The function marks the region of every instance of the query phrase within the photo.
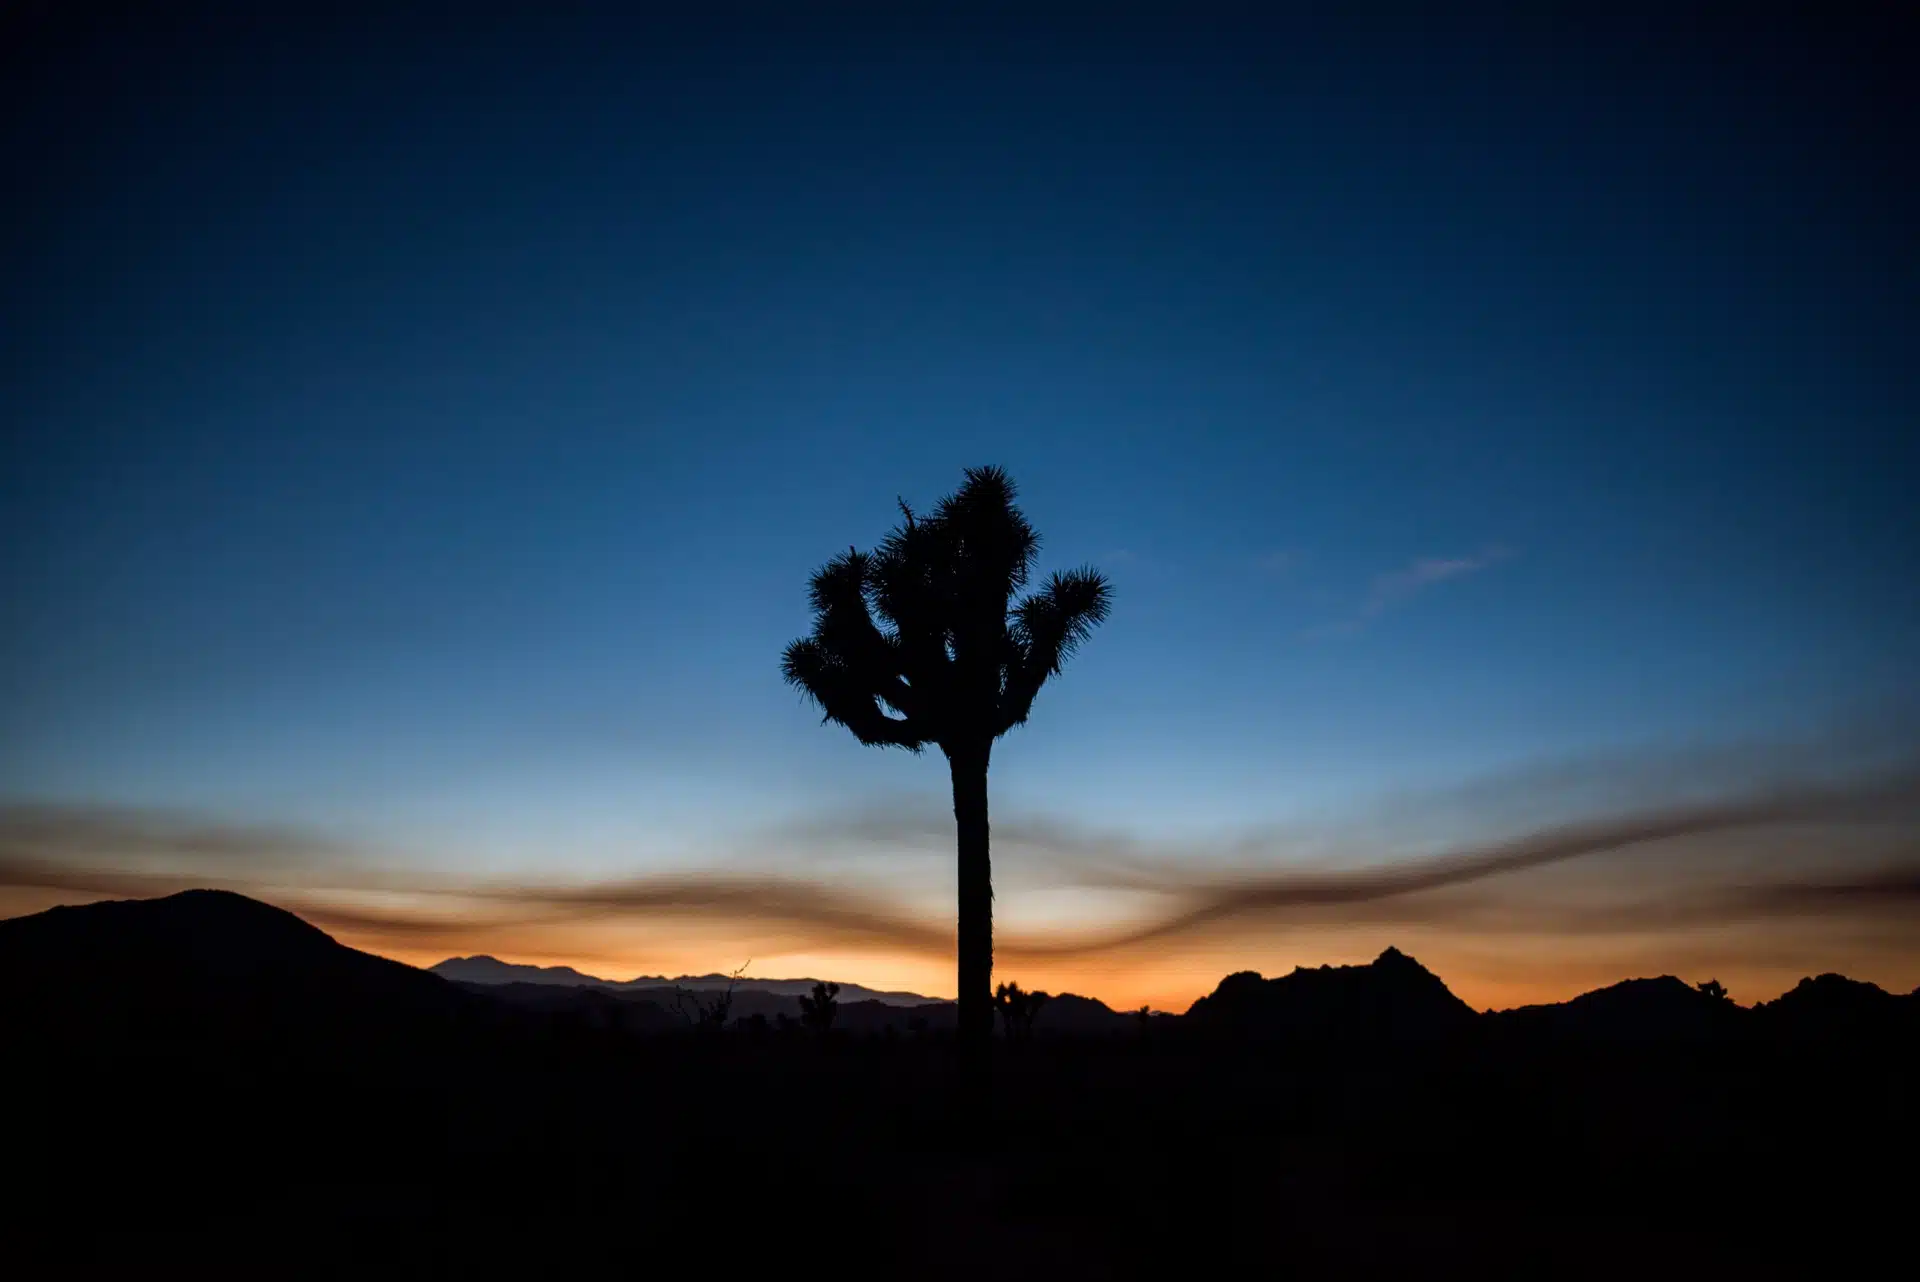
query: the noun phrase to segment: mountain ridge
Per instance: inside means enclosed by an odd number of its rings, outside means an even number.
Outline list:
[[[1289,974],[1269,979],[1253,971],[1237,972],[1224,978],[1209,995],[1196,1000],[1183,1018],[1203,1028],[1228,1033],[1314,1037],[1360,1037],[1393,1039],[1442,1035],[1472,1027],[1480,1017],[1433,973],[1395,947],[1387,947],[1374,961],[1361,965],[1297,967]]]
[[[103,901],[0,920],[0,1000],[22,1027],[142,1027],[177,1019],[290,1030],[322,1025],[369,1030],[533,1012],[641,1030],[681,1026],[701,997],[729,983],[727,975],[603,983],[570,968],[521,967],[482,957],[487,974],[531,970],[545,979],[486,982],[448,976],[448,962],[426,970],[347,947],[295,914],[233,892],[193,889],[156,899]],[[1233,972],[1181,1015],[1154,1015],[1151,1026],[1229,1035],[1337,1040],[1436,1038],[1480,1030],[1613,1039],[1692,1037],[1742,1031],[1805,1036],[1920,1027],[1920,991],[1899,993],[1833,973],[1807,977],[1776,999],[1746,1007],[1670,975],[1626,980],[1562,1001],[1478,1014],[1417,960],[1391,946],[1368,964],[1300,968],[1270,979],[1254,971]],[[842,1027],[859,1032],[939,1031],[951,1025],[952,1002],[841,985]],[[1118,1033],[1146,1027],[1134,1012],[1116,1012],[1094,997],[1058,993],[1041,1008],[1033,1028],[1040,1033]],[[791,1018],[812,981],[743,979],[734,986],[734,1022]]]
[[[570,966],[544,966],[505,962],[487,954],[449,958],[423,969],[457,982],[485,985],[519,983],[599,987],[628,990],[681,988],[698,992],[725,988],[750,989],[795,998],[809,993],[821,980],[814,978],[765,978],[719,974],[668,976],[640,976],[627,980],[613,980],[587,975]],[[951,1001],[900,990],[876,990],[840,980],[841,1001],[871,1000],[894,1006],[918,1006]]]

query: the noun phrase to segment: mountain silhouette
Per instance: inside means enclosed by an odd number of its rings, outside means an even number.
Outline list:
[[[483,1014],[488,1006],[440,978],[395,961],[350,949],[291,913],[225,890],[191,890],[153,900],[107,901],[0,921],[0,1005],[13,1029],[93,1041],[158,1035],[269,1044],[303,1043],[345,1037],[376,1039],[399,1037]]]
[[[1025,1276],[1158,1276],[1195,1260],[1188,1225],[1233,1248],[1269,1252],[1277,1228],[1303,1275],[1427,1274],[1436,1255],[1510,1263],[1521,1231],[1526,1258],[1564,1275],[1565,1243],[1615,1253],[1584,1276],[1712,1271],[1740,1249],[1772,1257],[1779,1242],[1735,1230],[1754,1206],[1785,1225],[1842,1195],[1842,1234],[1900,1221],[1875,1173],[1911,1144],[1915,998],[1826,974],[1752,1010],[1669,977],[1628,981],[1555,1006],[1477,1016],[1421,964],[1391,948],[1370,964],[1229,975],[1185,1015],[1142,1020],[1091,998],[1057,993],[1039,1009],[1034,1038],[997,1041],[987,1156],[959,1129],[977,1116],[955,1086],[956,1005],[844,1001],[828,1038],[778,1014],[795,998],[736,988],[733,1025],[723,1036],[657,1001],[662,989],[545,982],[462,983],[345,947],[288,912],[220,891],[94,905],[0,922],[0,1017],[19,1109],[8,1136],[23,1223],[94,1204],[103,1168],[136,1194],[88,1238],[115,1232],[139,1261],[196,1225],[195,1250],[230,1252],[237,1276],[259,1276],[261,1243],[298,1242],[302,1257],[328,1255],[324,1276],[353,1276],[411,1234],[424,1268],[476,1276],[586,1272],[565,1253],[605,1254],[597,1273],[630,1266],[632,1236],[598,1227],[625,1223],[722,1244],[746,1229],[786,1250],[818,1227],[817,1206],[857,1206],[870,1271],[940,1275],[927,1261],[971,1233],[1012,1254],[1052,1239],[1061,1249]],[[805,1174],[815,1198],[730,1197],[727,1181],[752,1163]],[[1723,1025],[1741,1035],[1697,1040],[1675,1055],[1664,1040]],[[1127,1271],[1157,1244],[1174,1267]],[[1217,1031],[1284,1040],[1277,1056]],[[1420,1039],[1416,1054],[1379,1053],[1391,1038]],[[1453,1200],[1466,1187],[1496,1228]],[[1768,1028],[1786,1030],[1794,1045],[1760,1046]]]
[[[1563,1003],[1535,1005],[1499,1012],[1492,1017],[1506,1027],[1583,1037],[1669,1039],[1722,1035],[1734,1027],[1745,1011],[1725,999],[1711,996],[1671,975],[1630,979],[1581,995]]]
[[[0,1013],[18,1033],[84,1042],[161,1037],[285,1046],[405,1043],[448,1027],[511,1029],[530,1016],[624,1034],[685,1029],[730,977],[720,975],[604,981],[567,967],[520,966],[488,957],[452,958],[426,971],[344,946],[290,912],[226,891],[192,890],[152,900],[107,901],[0,921]],[[1920,990],[1902,995],[1833,973],[1809,977],[1773,1001],[1746,1008],[1670,976],[1626,980],[1564,1001],[1478,1015],[1420,963],[1393,947],[1366,965],[1303,967],[1271,980],[1251,971],[1230,974],[1182,1016],[1157,1015],[1155,1028],[1238,1037],[1337,1040],[1437,1037],[1478,1027],[1509,1036],[1636,1040],[1700,1039],[1735,1034],[1817,1036],[1920,1030]],[[852,1036],[952,1031],[957,1025],[953,1002],[844,984],[836,1028]],[[1086,996],[1052,994],[1035,1018],[1034,1031],[1054,1036],[1134,1031],[1139,1018]],[[729,1022],[798,1020],[803,980],[734,980]]]
[[[1070,993],[1051,994],[1033,1018],[1034,1032],[1041,1034],[1108,1033],[1135,1029],[1137,1021],[1134,1015],[1115,1011],[1099,1000]]]
[[[919,1006],[904,1006],[872,1000],[847,1000],[840,998],[834,1027],[853,1035],[884,1033],[942,1032],[950,1033],[958,1027],[957,1005],[950,1001],[932,1001]]]
[[[587,975],[568,966],[542,966],[504,962],[488,955],[448,958],[426,969],[454,982],[493,985],[524,984],[574,987],[579,986],[620,987],[622,983]]]
[[[518,983],[564,986],[596,986],[611,989],[642,990],[705,992],[733,987],[737,994],[748,990],[795,999],[810,992],[819,979],[769,979],[712,974],[673,977],[643,976],[623,981],[588,976],[569,966],[541,966],[504,962],[488,955],[446,959],[427,969],[444,978],[468,984],[500,985]],[[909,992],[873,990],[857,984],[841,982],[841,992],[848,1001],[869,1000],[900,1007],[927,1005],[943,1000]]]
[[[1801,979],[1795,987],[1771,1002],[1758,1003],[1753,1009],[1754,1015],[1767,1030],[1791,1035],[1818,1036],[1899,1028],[1920,1029],[1920,988],[1905,996],[1890,993],[1873,983],[1853,980],[1838,974],[1830,973]]]
[[[684,1026],[686,1020],[674,1012],[670,1003],[592,984],[575,985],[534,981],[485,984],[456,981],[456,986],[480,1000],[544,1016],[573,1020],[592,1028],[621,1032],[644,1033],[670,1031]]]
[[[1450,991],[1440,979],[1407,955],[1391,947],[1367,965],[1300,967],[1285,976],[1268,979],[1251,970],[1227,976],[1210,995],[1197,999],[1184,1019],[1207,1031],[1262,1037],[1348,1039],[1390,1039],[1444,1035],[1472,1027],[1477,1019],[1474,1010]]]
[[[458,981],[468,991],[529,1011],[576,1017],[596,1027],[645,1032],[683,1028],[716,993],[713,988],[697,989],[684,985],[661,988],[633,988],[548,982],[477,983]],[[917,1005],[863,998],[840,1001],[834,1028],[853,1035],[942,1031],[951,1032],[958,1026],[955,1003],[931,999]],[[1131,1027],[1131,1017],[1119,1015],[1095,1000],[1064,993],[1048,1003],[1059,1002],[1060,1015],[1050,1025],[1044,1007],[1036,1027],[1053,1032],[1089,1033]],[[783,1019],[797,1022],[801,1015],[801,998],[744,986],[732,990],[728,1024],[736,1025],[759,1017],[776,1024]]]

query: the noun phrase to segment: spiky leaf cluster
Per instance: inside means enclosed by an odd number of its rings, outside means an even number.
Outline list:
[[[783,675],[819,705],[828,720],[845,726],[864,743],[918,750],[933,743],[948,751],[985,745],[1029,717],[1038,692],[1108,614],[1111,592],[1106,579],[1091,567],[1056,573],[1028,593],[1041,540],[1015,503],[1015,486],[1003,469],[969,468],[962,486],[922,517],[901,502],[903,520],[871,554],[851,548],[816,571],[810,583],[813,632],[786,648]]]

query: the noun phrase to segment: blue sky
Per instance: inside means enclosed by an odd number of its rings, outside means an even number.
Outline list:
[[[662,23],[586,11],[438,29],[422,20],[208,21],[53,39],[16,87],[7,147],[35,193],[11,224],[0,687],[0,791],[12,799],[163,805],[324,826],[448,865],[604,874],[698,856],[763,823],[945,786],[939,762],[861,749],[780,684],[779,649],[804,629],[807,570],[990,461],[1014,472],[1052,564],[1097,563],[1117,584],[1113,618],[995,758],[995,805],[1178,840],[1594,751],[1785,732],[1911,695],[1916,650],[1915,385],[1912,161],[1897,148],[1893,70],[1874,31],[1664,31],[1608,21],[1432,30],[1271,20],[966,25],[911,18]]]

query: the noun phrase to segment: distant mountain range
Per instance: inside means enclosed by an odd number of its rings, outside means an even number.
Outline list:
[[[569,967],[525,966],[483,956],[449,959],[428,969],[471,991],[498,998],[520,1008],[550,1012],[575,1011],[602,1022],[643,1029],[679,1026],[732,983],[731,1015],[734,1022],[762,1017],[772,1022],[800,1017],[800,995],[809,994],[818,981],[813,979],[772,980],[711,975],[608,981],[585,975]],[[957,1021],[954,1002],[902,992],[872,990],[856,984],[841,983],[836,1027],[854,1033],[952,1030]],[[1050,998],[1034,1020],[1037,1033],[1079,1033],[1116,1031],[1136,1026],[1136,1016],[1115,1011],[1096,999],[1065,993]]]
[[[198,890],[152,900],[103,902],[0,921],[0,1018],[17,1034],[98,1038],[213,1036],[286,1048],[400,1043],[426,1034],[497,1029],[535,1018],[643,1033],[683,1027],[729,978],[717,975],[607,982],[561,967],[516,966],[488,957],[450,959],[426,971],[348,948],[292,914],[230,892]],[[1467,1036],[1631,1039],[1673,1039],[1756,1034],[1824,1036],[1920,1029],[1920,990],[1902,995],[1832,973],[1809,978],[1774,1001],[1746,1008],[1670,976],[1628,980],[1563,1002],[1478,1014],[1414,959],[1391,947],[1367,965],[1300,968],[1271,980],[1251,971],[1230,975],[1182,1016],[1154,1015],[1148,1028],[1198,1036],[1311,1041],[1394,1040]],[[853,1034],[937,1032],[954,1026],[953,1003],[842,984],[837,1027]],[[1134,1033],[1141,1021],[1091,998],[1061,993],[1042,1006],[1033,1028],[1040,1034]],[[739,980],[730,1011],[735,1022],[798,1016],[798,998],[815,980]]]
[[[644,976],[622,981],[589,976],[567,966],[538,966],[504,962],[486,954],[469,957],[449,958],[428,968],[430,972],[454,981],[484,985],[527,984],[600,987],[610,989],[706,992],[734,987],[737,993],[747,990],[794,998],[810,993],[819,980],[810,978],[792,979],[736,978],[721,974],[676,977]],[[869,1000],[892,1006],[922,1006],[943,1000],[906,992],[872,990],[859,985],[841,982],[839,999],[844,1003]]]

